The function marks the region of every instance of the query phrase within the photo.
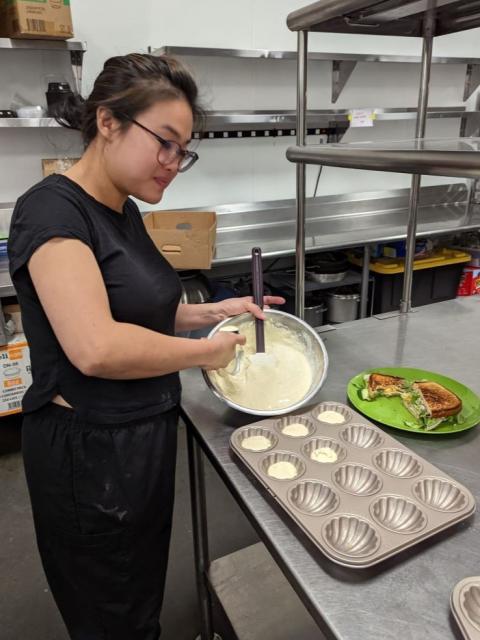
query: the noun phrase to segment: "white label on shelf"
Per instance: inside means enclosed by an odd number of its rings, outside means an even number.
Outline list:
[[[350,112],[349,118],[351,127],[372,127],[375,116],[373,110],[361,109],[355,109]]]

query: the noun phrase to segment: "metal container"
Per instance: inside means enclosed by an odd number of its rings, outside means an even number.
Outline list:
[[[309,355],[312,372],[312,383],[309,390],[303,399],[296,403],[278,410],[257,410],[241,406],[225,397],[215,384],[208,371],[203,370],[202,372],[207,385],[214,394],[228,405],[233,408],[246,413],[262,416],[281,415],[294,411],[310,401],[323,385],[327,375],[328,367],[328,355],[322,340],[318,334],[305,322],[297,317],[278,310],[266,309],[265,313],[267,321],[271,321],[295,333]],[[228,318],[215,326],[208,336],[210,340],[219,330],[229,325],[233,325],[239,328],[240,334],[244,325],[253,323],[254,319],[251,314],[247,313],[239,316]],[[286,372],[286,375],[294,375],[294,372]]]
[[[240,460],[268,491],[275,500],[321,551],[335,563],[352,568],[370,567],[467,518],[475,511],[475,499],[468,489],[342,403],[324,402],[305,411],[279,419],[266,419],[234,431],[230,440],[231,447]],[[291,478],[281,479],[273,473],[272,464],[290,462]],[[254,451],[246,448],[245,438],[263,436],[263,449]],[[300,424],[305,435],[297,437],[284,433],[287,427]],[[326,411],[335,414],[338,424],[321,421]]]
[[[340,282],[344,279],[348,272],[349,266],[349,262],[347,256],[342,252],[329,251],[308,259],[305,271],[306,279],[324,284]]]
[[[346,294],[331,292],[327,294],[328,307],[327,314],[327,322],[339,323],[351,321],[357,319],[360,299],[360,295],[358,293]]]
[[[305,272],[306,278],[311,281],[314,281],[320,283],[337,283],[342,281],[347,275],[348,271],[345,271],[337,273],[322,273],[312,267],[308,267]]]
[[[198,304],[210,301],[212,294],[212,290],[208,278],[199,271],[193,270],[188,270],[179,273],[182,288],[181,303],[184,304]]]
[[[323,303],[314,304],[304,307],[304,321],[313,327],[318,327],[324,325],[324,314],[328,307]]]
[[[47,89],[46,98],[49,116],[54,117],[60,115],[63,108],[69,97],[73,97],[73,93],[68,82],[50,82]]]
[[[472,576],[464,579],[457,583],[452,592],[451,599],[451,606],[452,612],[466,640],[480,640],[480,576]]]

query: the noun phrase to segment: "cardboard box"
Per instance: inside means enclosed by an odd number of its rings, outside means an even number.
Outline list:
[[[70,0],[0,0],[0,37],[16,38],[53,39],[65,40],[74,36],[72,18],[70,8]]]
[[[21,412],[21,406],[23,397],[26,391],[32,382],[29,348],[25,338],[24,334],[16,334],[8,343],[0,348],[0,416],[5,416]]]
[[[209,269],[215,251],[216,229],[216,212],[180,211],[160,211],[147,213],[143,218],[148,233],[157,247],[172,266],[178,269]]]
[[[46,177],[55,173],[59,174],[63,174],[75,164],[81,158],[64,157],[66,158],[54,159],[42,159],[42,166],[43,176]]]
[[[23,333],[23,328],[21,310],[19,304],[13,304],[9,305],[2,305],[2,308],[6,322],[11,322],[14,327],[14,333],[17,334]]]

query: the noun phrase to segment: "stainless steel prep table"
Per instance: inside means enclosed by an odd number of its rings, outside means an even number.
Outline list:
[[[475,517],[373,569],[360,571],[341,568],[321,555],[237,465],[229,451],[229,438],[234,428],[256,421],[256,417],[231,410],[209,392],[198,369],[182,373],[183,392],[182,413],[188,429],[197,577],[202,609],[202,640],[213,638],[209,616],[207,524],[203,477],[202,456],[206,455],[253,525],[266,546],[323,632],[330,638],[345,640],[447,640],[461,637],[450,614],[450,593],[456,583],[463,577],[480,574],[480,527]],[[345,324],[323,334],[331,365],[326,383],[315,400],[345,401],[347,381],[356,373],[374,366],[408,366],[432,370],[456,378],[480,395],[480,297],[471,297],[422,307],[409,314],[373,317]],[[480,497],[480,431],[476,428],[453,436],[427,436],[388,430],[392,435],[468,487],[478,501]]]

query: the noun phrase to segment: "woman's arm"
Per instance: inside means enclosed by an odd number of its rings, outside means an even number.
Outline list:
[[[211,340],[194,340],[167,336],[136,325],[114,321],[111,314],[107,293],[98,264],[90,248],[78,240],[54,238],[38,248],[29,261],[28,268],[41,303],[56,336],[69,361],[85,375],[113,379],[137,379],[157,376],[196,366],[215,369],[226,366],[234,357],[236,344],[244,344],[244,337],[230,334],[220,334]]]
[[[175,325],[176,332],[192,330],[216,324],[224,319],[244,313],[249,312],[253,315],[262,319],[265,317],[261,310],[253,301],[252,297],[243,297],[239,298],[230,298],[217,303],[187,304],[180,304],[177,311]],[[264,305],[277,304],[284,304],[286,299],[276,296],[264,296]]]

